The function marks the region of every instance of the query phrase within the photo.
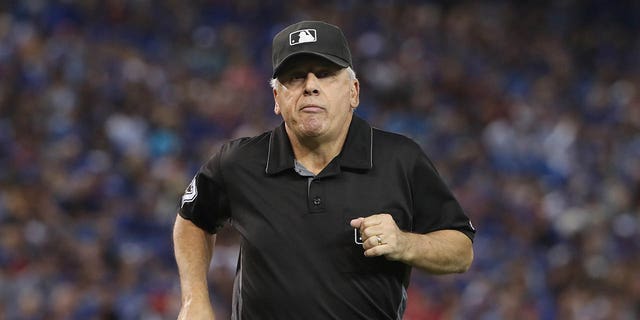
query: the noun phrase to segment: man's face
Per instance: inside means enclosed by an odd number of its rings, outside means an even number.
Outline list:
[[[339,66],[325,59],[311,55],[301,55],[286,64],[278,76],[281,85],[273,90],[275,105],[274,112],[283,117],[289,134],[293,133],[299,139],[318,138],[322,141],[336,139],[342,132],[346,132],[352,116],[352,111],[359,104],[359,82],[355,79],[351,79],[346,69]]]

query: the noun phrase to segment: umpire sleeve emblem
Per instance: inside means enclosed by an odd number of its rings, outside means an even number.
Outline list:
[[[185,203],[190,203],[194,201],[197,196],[198,192],[197,190],[196,175],[192,180],[186,189],[182,197],[181,205],[181,209],[183,207]]]

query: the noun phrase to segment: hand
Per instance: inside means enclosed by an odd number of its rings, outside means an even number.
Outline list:
[[[382,213],[364,217],[358,218],[351,220],[350,225],[354,228],[358,228],[362,237],[364,252],[365,256],[369,257],[380,256],[384,256],[390,260],[402,260],[402,255],[406,250],[407,241],[405,233],[401,231],[391,215],[386,213]]]

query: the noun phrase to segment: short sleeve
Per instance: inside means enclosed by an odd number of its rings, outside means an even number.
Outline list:
[[[220,160],[222,156],[222,150],[217,153],[201,167],[186,189],[181,199],[179,213],[184,218],[189,220],[202,229],[210,233],[216,233],[224,224],[230,216],[227,196],[222,179]]]
[[[421,149],[415,161],[412,176],[412,193],[414,212],[414,232],[421,233],[426,233],[438,230],[450,229],[459,231],[463,233],[473,240],[475,235],[475,229],[460,205],[449,189],[439,175],[435,167],[426,155]]]

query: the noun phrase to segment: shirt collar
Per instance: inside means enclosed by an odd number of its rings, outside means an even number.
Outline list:
[[[338,157],[340,167],[367,170],[373,168],[372,152],[373,136],[371,126],[364,120],[354,115],[350,124],[346,139],[341,152]],[[275,174],[285,170],[294,168],[294,156],[291,144],[286,133],[284,122],[272,131],[270,136],[266,166],[265,170],[267,174]]]

